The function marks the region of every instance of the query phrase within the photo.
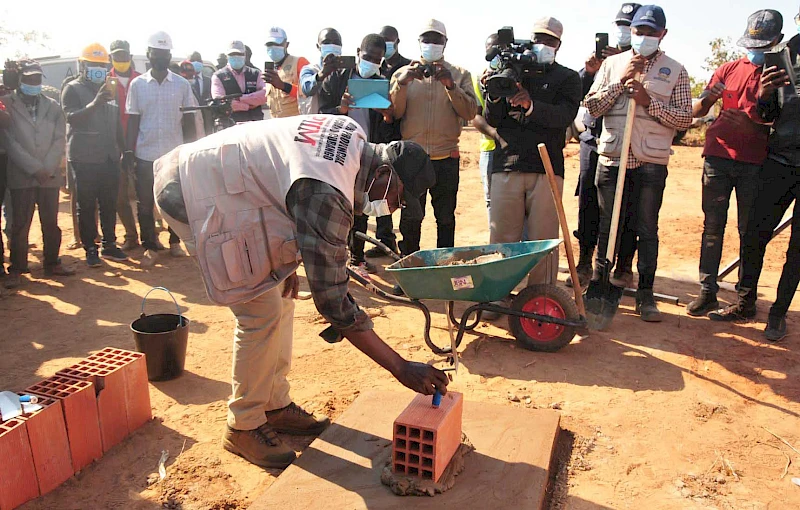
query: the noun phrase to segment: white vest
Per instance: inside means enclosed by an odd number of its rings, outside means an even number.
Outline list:
[[[302,178],[313,178],[329,184],[342,193],[352,205],[355,185],[366,135],[357,123],[345,116],[315,115],[244,123],[180,147],[179,170],[183,196],[201,270],[209,299],[216,304],[227,305],[246,302],[275,287],[299,267],[300,258],[294,222],[286,209],[286,195],[294,182]]]
[[[296,91],[295,98],[271,85],[267,86],[267,103],[270,110],[270,114],[272,118],[282,118],[292,116],[300,115],[298,100],[302,95],[299,89],[300,86],[298,78],[299,72],[298,66],[299,58],[292,55],[287,55],[280,69],[276,70],[279,76],[284,83],[290,83]]]
[[[662,124],[648,113],[645,107],[637,105],[635,122],[631,142],[631,150],[637,159],[644,162],[667,165],[671,154],[671,146],[676,130]],[[623,135],[625,127],[628,101],[632,100],[624,93],[617,100],[612,107],[603,117],[603,129],[598,142],[598,151],[602,156],[617,158],[621,157]],[[642,83],[650,96],[668,104],[683,67],[681,64],[662,53],[653,64],[649,72],[644,76]],[[604,64],[606,83],[618,83],[634,54],[630,50],[608,58]]]

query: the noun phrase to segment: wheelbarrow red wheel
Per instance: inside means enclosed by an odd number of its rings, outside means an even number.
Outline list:
[[[513,299],[510,307],[514,310],[528,312],[561,319],[574,320],[579,319],[579,313],[571,295],[563,288],[552,285],[539,284],[530,286],[524,289]],[[575,328],[543,321],[538,321],[509,315],[509,324],[510,330],[522,348],[535,351],[555,352],[571,342],[575,334]]]

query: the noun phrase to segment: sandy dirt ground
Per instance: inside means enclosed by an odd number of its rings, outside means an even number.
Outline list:
[[[770,245],[762,279],[760,309],[754,323],[731,325],[686,316],[684,305],[699,291],[696,282],[702,220],[700,201],[701,149],[676,146],[661,216],[661,252],[656,290],[679,296],[681,305],[660,305],[666,319],[660,324],[643,324],[633,313],[633,298],[625,298],[611,330],[577,339],[554,355],[518,349],[503,320],[482,324],[462,342],[462,370],[450,386],[472,400],[519,406],[560,408],[563,429],[550,506],[561,509],[671,509],[700,508],[771,510],[800,508],[800,489],[789,480],[800,475],[800,456],[767,432],[765,427],[800,449],[800,354],[800,301],[796,300],[787,320],[792,334],[778,346],[765,343],[762,331],[784,259],[788,231]],[[36,221],[32,231],[32,273],[19,291],[0,300],[0,389],[21,389],[106,346],[134,348],[129,323],[139,316],[142,297],[152,285],[169,287],[192,324],[186,372],[179,380],[150,384],[154,420],[54,492],[27,505],[25,509],[152,508],[243,509],[273,483],[280,471],[260,469],[220,448],[228,398],[233,319],[229,309],[212,306],[205,296],[200,276],[191,259],[164,259],[149,272],[139,265],[140,249],[129,264],[107,263],[100,269],[86,268],[80,250],[63,252],[64,261],[77,267],[77,276],[57,281],[42,278],[40,233]],[[298,404],[336,419],[362,390],[399,390],[403,387],[349,344],[327,345],[318,335],[325,325],[310,300],[297,302],[291,393]],[[420,312],[382,301],[353,285],[353,294],[374,319],[377,332],[407,359],[443,362],[424,346]],[[460,246],[488,243],[487,221],[478,169],[478,134],[467,129],[462,138],[462,165],[456,241]],[[577,144],[569,145],[564,199],[572,229],[576,226],[577,200],[573,195],[578,170]],[[443,305],[435,304],[433,337],[440,345],[448,342]],[[724,262],[733,258],[738,248],[734,214],[726,232]],[[166,479],[148,487],[162,450],[169,450]],[[423,247],[435,247],[435,223],[430,209],[424,226]],[[61,224],[66,245],[72,236],[66,198],[62,196]],[[153,294],[147,312],[168,311],[174,306],[163,296]],[[311,439],[287,439],[301,453]],[[735,299],[732,290],[723,290],[721,300]]]

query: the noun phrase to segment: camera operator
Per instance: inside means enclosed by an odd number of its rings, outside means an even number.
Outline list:
[[[437,224],[437,247],[453,247],[456,221],[455,214],[459,181],[459,139],[462,128],[462,121],[471,121],[477,113],[477,100],[474,96],[470,72],[444,61],[444,52],[447,42],[446,28],[442,22],[430,19],[422,30],[419,38],[421,59],[399,69],[392,77],[390,94],[395,118],[400,119],[401,132],[403,140],[412,140],[423,146],[433,163],[436,175],[436,183],[430,190],[431,200]],[[411,219],[401,212],[400,229],[403,239],[400,244],[401,254],[407,255],[420,249],[421,220]],[[424,213],[427,196],[421,195],[420,202]]]
[[[596,118],[587,112],[583,115],[583,123],[586,129],[579,137],[580,145],[580,173],[575,195],[579,197],[578,228],[573,233],[579,243],[579,257],[577,271],[581,288],[585,288],[591,279],[593,255],[597,242],[600,215],[595,178],[598,159],[597,141],[602,129],[602,118]],[[630,24],[636,11],[641,5],[636,3],[623,3],[613,23],[615,46],[602,49],[602,59],[598,59],[594,51],[586,61],[584,69],[579,72],[582,82],[582,92],[585,97],[594,81],[596,74],[605,58],[629,50],[631,46],[631,31]],[[631,254],[620,264],[630,272],[632,265],[632,260],[635,249],[622,249],[619,251]],[[626,235],[619,241],[623,243],[636,243],[632,235]],[[572,286],[571,277],[567,277],[567,285]]]
[[[532,51],[537,63],[525,64],[517,84],[518,92],[510,97],[493,97],[488,86],[484,116],[488,124],[496,128],[500,141],[494,155],[491,179],[490,243],[509,243],[522,241],[524,223],[529,240],[558,239],[559,223],[549,185],[537,147],[540,142],[545,144],[553,164],[560,193],[563,189],[565,132],[576,116],[581,97],[581,83],[578,73],[555,62],[556,54],[560,46],[563,26],[556,18],[546,17],[535,21],[532,36]],[[558,267],[558,250],[554,250],[549,259],[530,273],[529,284],[556,282]]]
[[[605,59],[585,101],[589,113],[596,117],[604,116],[602,132],[598,142],[599,161],[596,180],[601,216],[598,244],[598,259],[604,258],[608,241],[628,103],[631,99],[636,102],[636,118],[629,152],[621,218],[627,218],[622,230],[633,231],[637,237],[639,282],[636,300],[636,311],[644,322],[660,322],[662,318],[654,300],[653,289],[658,253],[658,219],[666,183],[672,140],[677,129],[689,129],[692,121],[691,93],[688,74],[682,65],[659,50],[660,42],[667,34],[665,14],[660,6],[646,5],[637,9],[632,22],[632,50]],[[598,263],[586,296],[596,297],[601,287]],[[612,281],[620,298],[623,289]],[[625,260],[627,255],[620,251],[617,260]]]

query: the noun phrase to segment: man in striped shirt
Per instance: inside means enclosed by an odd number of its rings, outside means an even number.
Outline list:
[[[636,101],[636,115],[628,158],[621,218],[625,218],[621,229],[634,232],[638,240],[638,263],[639,281],[635,309],[643,321],[659,322],[662,318],[652,295],[658,255],[658,217],[665,187],[672,140],[676,130],[686,130],[691,124],[691,94],[688,74],[683,66],[659,50],[660,43],[667,33],[666,18],[662,9],[654,5],[644,5],[637,10],[632,22],[632,50],[610,57],[603,62],[593,85],[585,99],[585,106],[593,117],[604,117],[603,129],[598,144],[599,162],[597,172],[598,199],[601,212],[597,259],[604,259],[609,236],[628,100]],[[618,253],[618,266],[611,281],[619,299],[623,290],[632,280],[632,253]],[[590,284],[587,296],[593,297],[599,286]],[[596,263],[593,279],[595,283],[600,280],[599,267]]]

